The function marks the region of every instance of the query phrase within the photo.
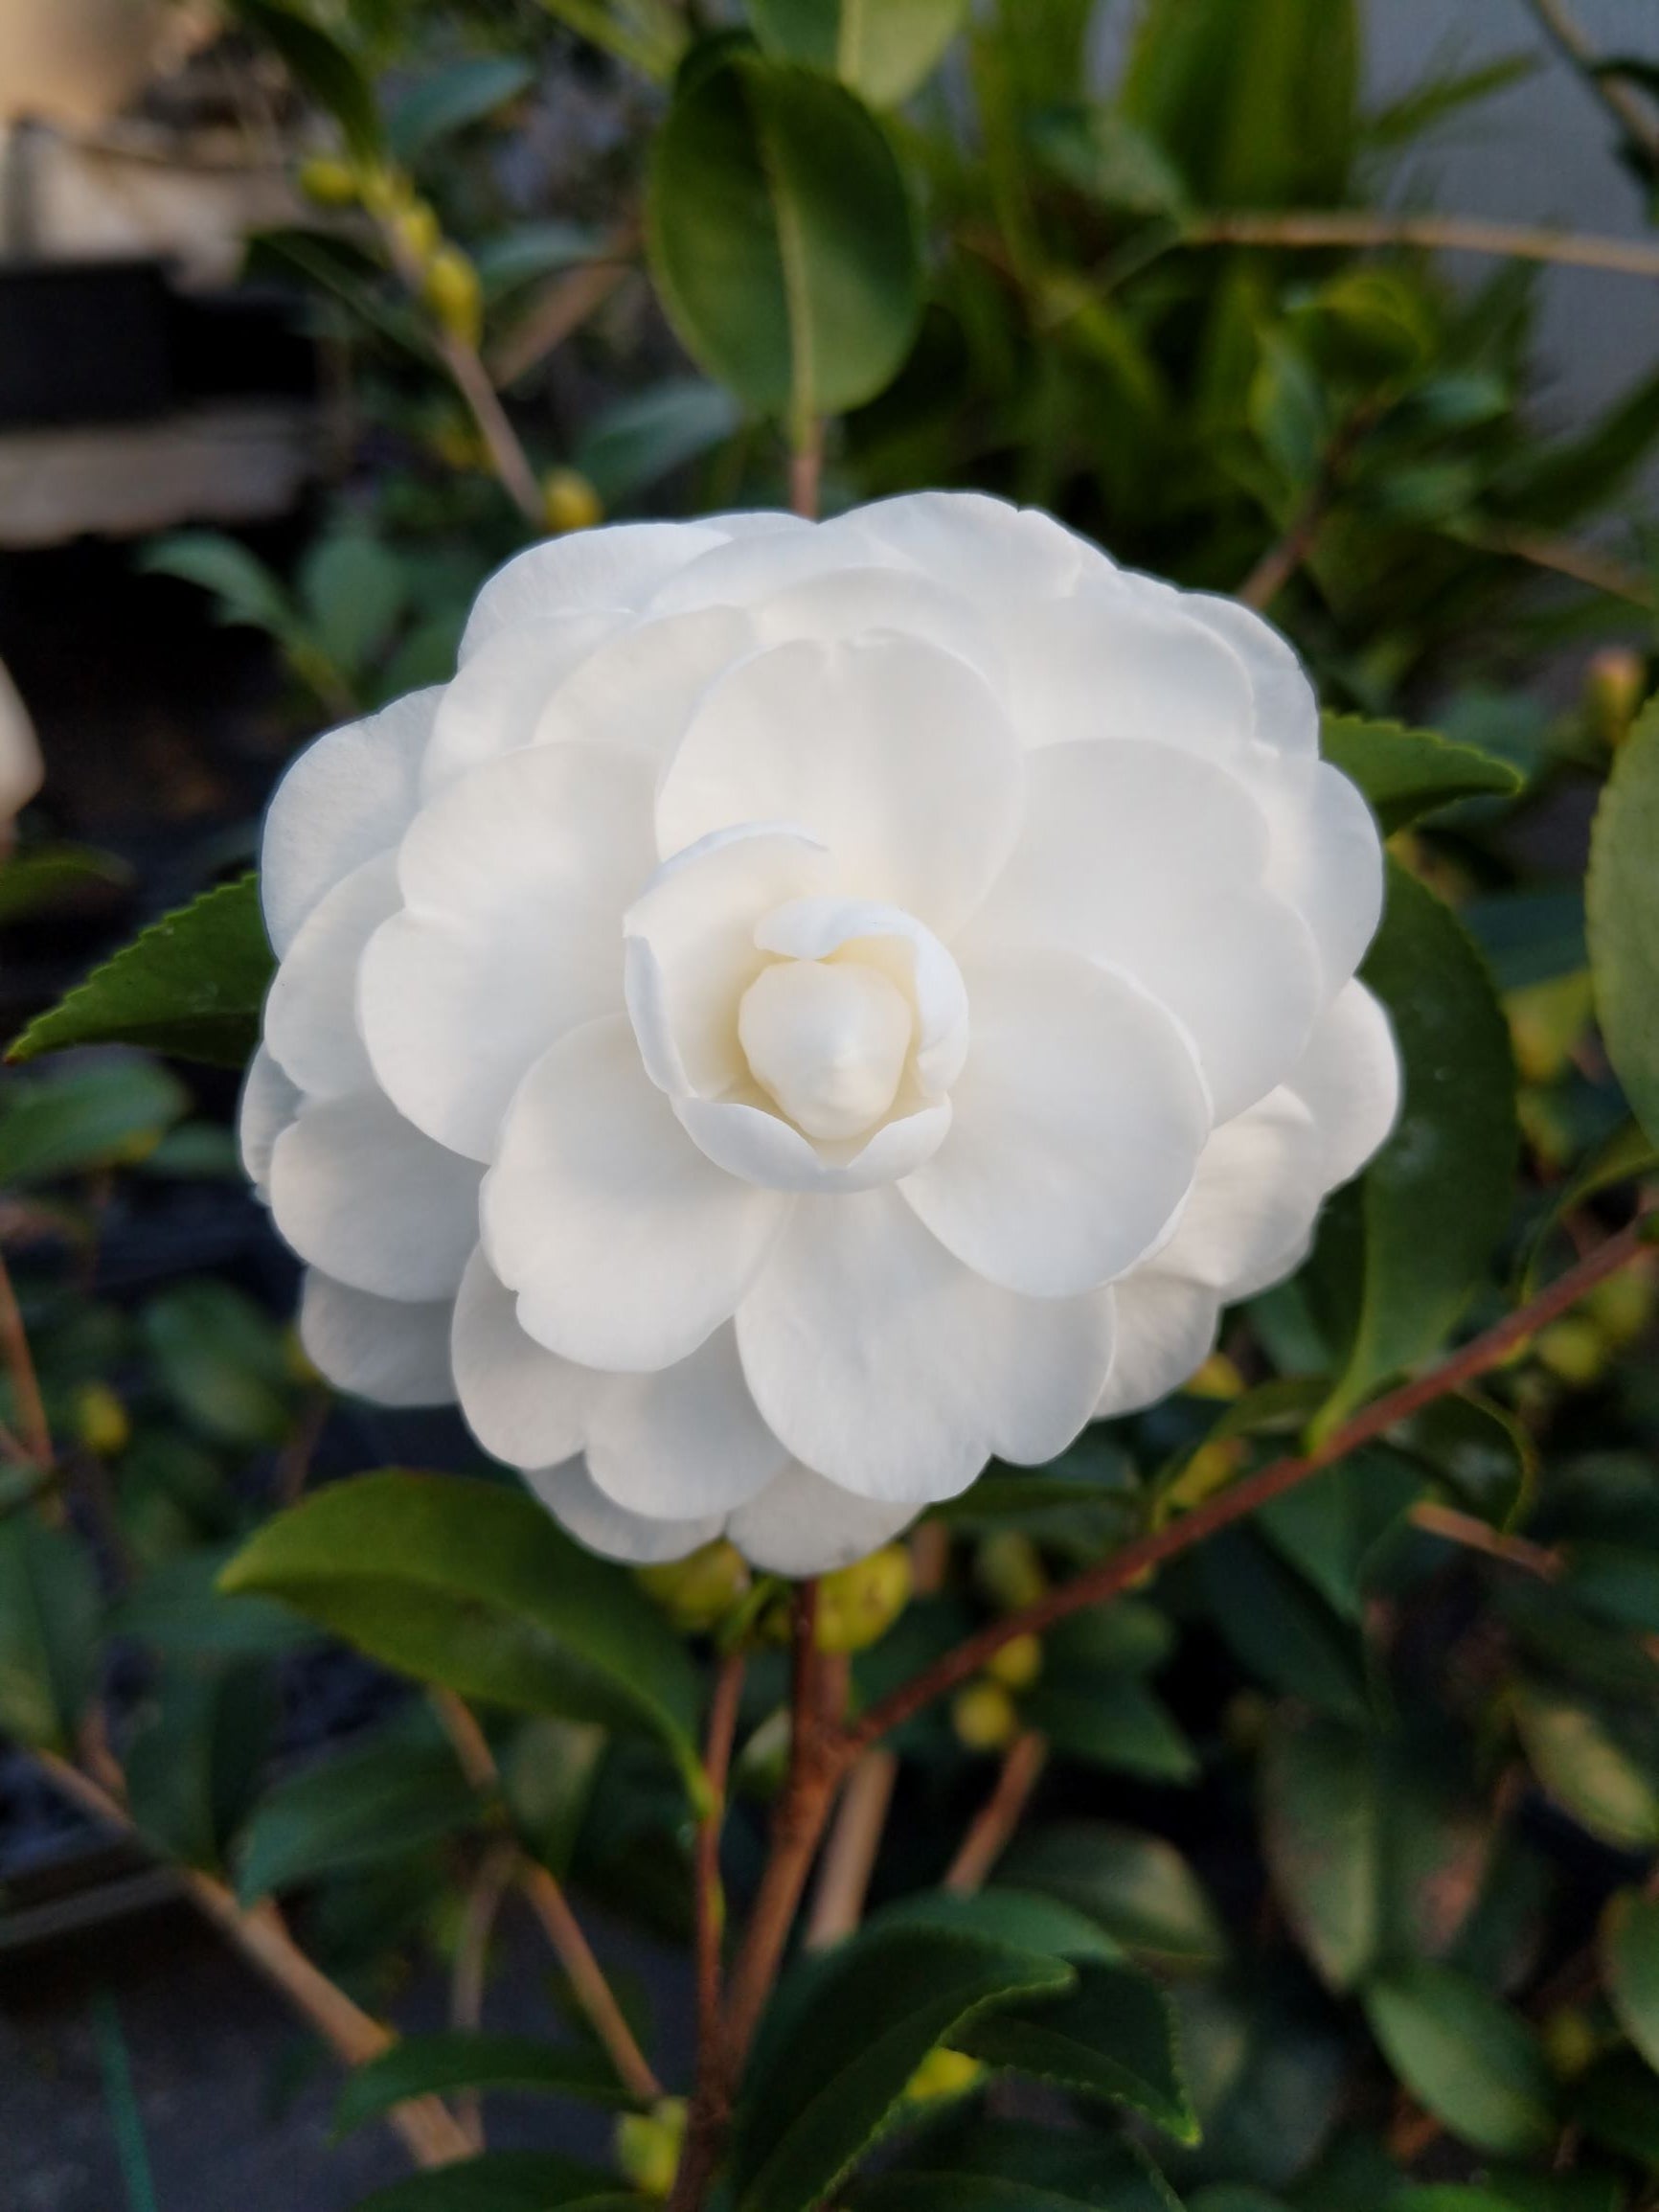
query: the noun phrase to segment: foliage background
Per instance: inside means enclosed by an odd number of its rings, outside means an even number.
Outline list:
[[[1379,113],[1359,93],[1360,11],[1342,0],[1145,0],[1109,84],[1093,71],[1086,0],[752,0],[742,16],[652,1],[240,0],[240,34],[283,57],[309,222],[255,243],[253,273],[283,275],[352,399],[352,463],[291,565],[194,532],[143,557],[275,642],[300,734],[445,674],[476,582],[527,536],[601,518],[971,484],[1052,508],[1130,563],[1253,599],[1297,640],[1333,714],[1327,739],[1394,832],[1390,914],[1367,972],[1393,1010],[1409,1067],[1403,1129],[1330,1217],[1305,1273],[1236,1315],[1198,1386],[1033,1476],[995,1471],[923,1532],[914,1580],[874,1589],[852,1676],[856,1711],[987,1624],[1200,1511],[1516,1306],[1628,1221],[1656,1165],[1659,720],[1644,716],[1658,574],[1640,488],[1659,429],[1659,372],[1592,420],[1562,426],[1537,390],[1536,267],[1583,242],[1511,239],[1457,285],[1424,244],[1440,213],[1398,198],[1426,145],[1468,130],[1525,58],[1434,75]],[[1480,1375],[1104,1608],[1077,1612],[904,1722],[864,1933],[792,1969],[740,2106],[733,2195],[741,2212],[976,2203],[993,2212],[1610,2208],[1654,2202],[1659,2066],[1659,1512],[1650,1266],[1642,1254]],[[174,1863],[353,2073],[344,2125],[393,2108],[420,2163],[475,2146],[478,2087],[546,2091],[530,2141],[393,2186],[375,2205],[515,2207],[665,2192],[672,2118],[592,2022],[563,1886],[672,1944],[691,1939],[700,1725],[720,1649],[752,1634],[723,1861],[736,1910],[753,1896],[787,1748],[788,1664],[771,1630],[783,1601],[717,1562],[641,1585],[575,1553],[505,1480],[447,1437],[451,1474],[314,1482],[376,1464],[374,1425],[340,1433],[278,1313],[211,1275],[128,1297],[98,1261],[150,1192],[228,1172],[211,1064],[240,1064],[269,966],[246,882],[230,880],[31,1026],[0,1100],[0,1181],[31,1368],[11,1324],[0,1527],[0,1724],[54,1779]],[[576,2021],[531,2042],[483,2035],[495,1905],[518,1886],[555,1937]],[[349,1745],[315,1757],[302,1715],[330,1634],[389,1663]],[[0,878],[0,917],[33,923],[106,865],[51,842],[43,815]],[[1579,55],[1645,192],[1659,179],[1651,72]],[[379,2048],[411,1960],[451,1974],[456,2034]],[[569,2100],[631,2110],[612,2172],[563,2163]],[[1024,1814],[988,1887],[963,1883],[958,1847],[988,1801]],[[642,2020],[626,2032],[670,2089],[691,2087],[690,2054]]]

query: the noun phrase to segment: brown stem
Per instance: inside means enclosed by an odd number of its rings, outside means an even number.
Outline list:
[[[791,451],[789,467],[789,499],[791,512],[807,520],[817,520],[819,513],[826,429],[821,419],[811,418],[802,428]]]
[[[897,1779],[898,1763],[892,1751],[878,1745],[863,1752],[850,1771],[825,1849],[804,1940],[807,1950],[822,1950],[852,1933],[860,1924]]]
[[[445,332],[439,338],[439,351],[451,377],[472,414],[499,479],[528,521],[540,533],[545,528],[546,505],[540,486],[476,348]]]
[[[449,2018],[453,2029],[476,2032],[482,2021],[489,1943],[503,1900],[516,1872],[517,1851],[511,1841],[502,1837],[486,1853],[466,1899],[451,1973]],[[486,2147],[480,2097],[475,2090],[459,2093],[453,2102],[456,2117],[475,2151]]]
[[[1011,1841],[1047,1763],[1049,1746],[1040,1732],[1026,1730],[1009,1747],[994,1790],[970,1826],[943,1879],[943,1888],[959,1895],[972,1895],[980,1889]]]
[[[1652,608],[1655,597],[1647,578],[1627,564],[1598,550],[1544,532],[1465,522],[1450,533],[1457,541],[1495,555],[1520,560],[1645,608]]]
[[[51,1467],[54,1455],[50,1427],[29,1342],[11,1279],[4,1258],[0,1256],[0,1353],[12,1385],[23,1445],[30,1457],[41,1468]]]
[[[610,236],[600,257],[569,270],[553,282],[491,353],[487,364],[491,377],[499,388],[511,387],[566,340],[609,298],[631,272],[639,243],[638,226],[625,225]]]
[[[1350,459],[1381,412],[1381,403],[1373,399],[1355,408],[1332,436],[1321,459],[1316,478],[1283,536],[1261,557],[1235,594],[1244,604],[1264,612],[1310,555],[1340,490]]]
[[[712,2178],[730,2121],[732,2084],[722,2009],[721,1966],[726,1906],[718,1861],[731,1758],[744,1670],[742,1655],[734,1653],[721,1660],[711,1701],[705,1750],[705,1772],[711,1798],[697,1830],[695,1863],[695,1950],[698,2033],[696,2080],[688,2119],[686,2139],[670,2200],[670,2212],[696,2212]]]
[[[1543,1580],[1557,1580],[1565,1568],[1560,1555],[1521,1537],[1498,1530],[1479,1518],[1435,1501],[1425,1499],[1411,1508],[1407,1518],[1425,1532],[1504,1562]]]
[[[355,2067],[382,2055],[397,2040],[392,2031],[364,2012],[297,1948],[275,1904],[269,1899],[244,1909],[226,1886],[199,1870],[180,1868],[180,1880],[193,1902],[261,1974],[277,1988],[347,2065]],[[420,2167],[439,2167],[469,2156],[472,2147],[464,2130],[439,2099],[428,2096],[398,2106],[387,2116]],[[131,1834],[134,1824],[119,1796],[67,1762],[44,1750],[36,1754],[63,1792],[104,1822]]]
[[[1216,213],[1195,216],[1182,227],[1175,243],[1193,246],[1240,245],[1293,249],[1399,245],[1522,259],[1650,278],[1659,276],[1659,246],[1639,240],[1452,216],[1416,216],[1366,210]]]
[[[1308,1452],[1280,1459],[1164,1527],[1125,1545],[1108,1560],[1051,1590],[1026,1608],[1002,1616],[869,1708],[841,1738],[840,1752],[847,1760],[980,1671],[998,1651],[1020,1636],[1042,1633],[1075,1612],[1113,1598],[1164,1562],[1249,1516],[1436,1401],[1459,1390],[1500,1364],[1536,1330],[1565,1311],[1598,1283],[1616,1272],[1649,1245],[1649,1225],[1640,1220],[1610,1238],[1525,1306],[1465,1345],[1438,1367],[1386,1394],[1336,1427]]]

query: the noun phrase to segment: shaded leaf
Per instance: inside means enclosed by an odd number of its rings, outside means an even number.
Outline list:
[[[28,1184],[133,1161],[154,1147],[165,1130],[188,1110],[189,1097],[175,1077],[150,1061],[123,1058],[91,1061],[11,1083],[0,1095],[0,1185]]]
[[[1307,1584],[1284,1567],[1252,1532],[1234,1528],[1210,1540],[1196,1556],[1196,1577],[1212,1618],[1240,1661],[1266,1683],[1339,1718],[1364,1722],[1369,1705],[1358,1636]]]
[[[1326,757],[1358,787],[1377,815],[1385,836],[1444,805],[1476,795],[1508,796],[1519,791],[1524,778],[1511,764],[1428,731],[1358,718],[1325,716],[1321,749]]]
[[[1659,2074],[1659,1902],[1635,1890],[1623,1890],[1608,1901],[1600,1927],[1600,1947],[1607,1995],[1623,2028],[1655,2072]]]
[[[1553,2083],[1534,2038],[1520,2018],[1473,1981],[1450,1968],[1425,1961],[1405,1962],[1372,1979],[1362,1994],[1368,2019],[1392,2066],[1412,2094],[1454,2134],[1483,2150],[1509,2155],[1530,2155],[1555,2139]]]
[[[733,435],[739,424],[739,414],[729,394],[716,385],[694,377],[670,381],[609,405],[586,426],[573,455],[574,465],[592,482],[607,508],[626,500]]]
[[[1182,1785],[1197,1779],[1201,1763],[1187,1737],[1164,1703],[1140,1681],[1096,1673],[1079,1673],[1050,1664],[1038,1684],[1020,1700],[1023,1721],[1041,1731],[1058,1754],[1140,1777]]]
[[[281,1334],[267,1314],[229,1284],[201,1279],[181,1284],[145,1308],[142,1329],[162,1383],[193,1425],[216,1441],[247,1447],[279,1443],[286,1432],[293,1386]]]
[[[383,652],[406,606],[408,581],[402,564],[385,545],[365,532],[352,528],[324,536],[307,553],[299,569],[298,584],[316,641],[332,663],[350,675],[357,676]]]
[[[1128,2142],[1019,2122],[980,2122],[885,2175],[858,2195],[859,2212],[1180,2212],[1179,2201],[1144,2155]]]
[[[1596,814],[1586,885],[1589,946],[1599,1016],[1606,1050],[1638,1121],[1651,1141],[1659,1142],[1659,701],[1647,707],[1620,748]]]
[[[1520,1686],[1513,1698],[1514,1716],[1529,1761],[1543,1790],[1588,1832],[1617,1848],[1639,1849],[1659,1845],[1659,1787],[1621,1744],[1591,1703],[1534,1684]]]
[[[68,1752],[92,1688],[101,1599],[89,1560],[80,1543],[65,1530],[46,1527],[27,1514],[0,1519],[0,1729],[22,1743]]]
[[[499,2151],[402,2179],[359,2201],[352,2212],[639,2212],[640,2198],[617,2186],[615,2176],[553,2154],[529,2151]]]
[[[261,1800],[239,1839],[237,1886],[244,1904],[278,1890],[398,1856],[449,1834],[477,1817],[480,1803],[446,1744],[392,1740],[358,1752],[328,1757],[275,1786]]]
[[[968,0],[748,0],[748,12],[763,47],[781,58],[830,72],[876,107],[898,104],[917,90],[939,62],[966,17]]]
[[[1149,1964],[1176,1969],[1213,1966],[1226,1955],[1227,1938],[1210,1898],[1182,1856],[1163,1838],[1107,1823],[1080,1821],[1056,1825],[1018,1840],[1003,1863],[1003,1873],[1010,1884],[1054,1896],[1092,1918],[1127,1950]]]
[[[274,1685],[265,1671],[254,1666],[209,1667],[174,1661],[163,1665],[155,1681],[153,1707],[127,1745],[124,1761],[129,1803],[137,1827],[170,1858],[215,1871],[222,1865],[228,1842],[246,1813],[278,1720]]]
[[[355,2069],[348,2078],[335,2108],[335,2132],[346,2133],[408,2099],[466,2088],[491,2088],[547,2092],[621,2109],[635,2102],[619,2084],[612,2064],[599,2051],[580,2046],[558,2046],[528,2036],[454,2031],[402,2038],[379,2058]]]
[[[1088,1961],[1079,1967],[1075,1990],[1057,1997],[1001,2007],[953,2035],[953,2045],[989,2064],[1071,2090],[1128,2106],[1179,2142],[1190,2144],[1197,2140],[1198,2127],[1179,2063],[1174,2017],[1168,1998],[1148,1974],[1127,1966]]]
[[[276,0],[230,0],[235,15],[278,54],[298,86],[339,125],[350,148],[360,160],[374,159],[383,144],[380,120],[372,85],[352,57],[335,40],[315,24]]]
[[[125,885],[131,880],[131,869],[115,855],[89,847],[65,843],[36,847],[14,855],[0,864],[0,925],[73,903],[88,889],[108,889]]]
[[[417,167],[425,155],[453,134],[483,119],[527,90],[535,80],[535,71],[528,61],[507,55],[489,55],[452,62],[401,96],[387,121],[387,141],[394,158],[407,167]]]

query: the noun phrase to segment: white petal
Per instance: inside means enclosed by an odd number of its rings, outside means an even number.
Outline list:
[[[620,1507],[649,1516],[684,1519],[741,1507],[780,1474],[789,1455],[761,1420],[742,1376],[733,1330],[726,1326],[678,1364],[651,1375],[608,1378],[589,1421],[584,1454],[594,1483]]]
[[[449,1300],[417,1303],[382,1298],[355,1289],[312,1268],[306,1271],[298,1328],[307,1355],[323,1375],[339,1389],[388,1406],[426,1406],[451,1403],[456,1394],[448,1357],[452,1306]]]
[[[404,697],[366,720],[341,727],[318,739],[296,758],[277,786],[266,813],[261,852],[260,891],[266,926],[279,958],[284,957],[303,921],[329,889],[358,865],[394,846],[416,812],[420,759],[431,731],[442,689],[435,687]]]
[[[875,565],[906,566],[901,556],[884,552],[855,513],[804,531],[782,534],[771,532],[740,537],[717,547],[665,580],[651,597],[649,611],[654,615],[677,614],[713,606],[747,607],[783,590],[805,585],[847,568]]]
[[[575,1539],[604,1557],[639,1565],[661,1563],[684,1558],[720,1535],[723,1516],[716,1515],[693,1520],[669,1520],[635,1516],[615,1505],[594,1485],[580,1460],[573,1459],[561,1466],[526,1472],[525,1479],[530,1489]]]
[[[1142,1268],[1113,1287],[1116,1347],[1109,1378],[1095,1409],[1098,1418],[1115,1417],[1156,1402],[1191,1377],[1215,1349],[1220,1307],[1216,1294],[1201,1286],[1149,1267]]]
[[[1286,1086],[1310,1108],[1321,1144],[1321,1182],[1329,1190],[1355,1175],[1390,1134],[1398,1109],[1401,1081],[1399,1061],[1387,1013],[1363,984],[1353,980],[1339,992],[1317,1026],[1304,1057],[1286,1079]]]
[[[679,744],[705,692],[727,668],[756,648],[755,628],[744,613],[716,606],[681,616],[637,623],[591,654],[546,703],[534,736],[537,744],[575,741],[630,750],[660,765]]]
[[[1199,1163],[1191,1197],[1173,1235],[1157,1256],[1157,1269],[1205,1286],[1227,1302],[1252,1294],[1284,1272],[1283,1258],[1305,1239],[1321,1197],[1322,1146],[1311,1113],[1300,1099],[1283,1087],[1214,1132]]]
[[[325,895],[301,926],[272,984],[264,1013],[264,1043],[293,1082],[311,1098],[338,1097],[373,1086],[374,1078],[356,1018],[358,970],[365,946],[375,930],[398,908],[396,856],[389,852],[361,865]]]
[[[675,1097],[693,1091],[716,1095],[743,1077],[744,1067],[737,1029],[738,1001],[767,961],[756,941],[757,924],[777,905],[824,887],[830,862],[823,845],[794,830],[756,824],[715,832],[660,865],[624,918],[628,1005],[652,1081]]]
[[[735,1176],[763,1188],[791,1193],[854,1193],[907,1177],[938,1152],[951,1126],[952,1107],[948,1099],[895,1117],[867,1138],[817,1146],[769,1109],[737,1101],[711,1101],[693,1097],[678,1100],[674,1109],[686,1130],[708,1158]]]
[[[269,1203],[268,1184],[272,1152],[277,1140],[301,1110],[302,1095],[263,1045],[256,1049],[243,1081],[238,1110],[238,1133],[242,1165],[261,1201]]]
[[[1112,580],[1068,599],[1013,608],[1002,628],[1015,725],[1026,747],[1110,740],[1148,741],[1228,760],[1250,741],[1255,718],[1250,681],[1239,655],[1214,632],[1183,612],[1178,603],[1149,602]]]
[[[657,804],[658,842],[666,855],[739,821],[787,822],[823,840],[836,860],[838,881],[852,894],[898,903],[947,939],[976,903],[1005,860],[1019,820],[1025,767],[1000,706],[987,686],[963,662],[917,641],[886,637],[830,646],[803,642],[778,648],[743,663],[712,691],[663,777]]]
[[[764,1571],[797,1578],[834,1571],[876,1551],[901,1533],[915,1516],[917,1508],[875,1503],[839,1488],[795,1462],[752,1501],[734,1514],[725,1531],[729,1539],[754,1564]]]
[[[876,630],[897,631],[921,640],[968,663],[1000,694],[1007,677],[994,628],[969,598],[925,576],[899,569],[856,567],[819,577],[757,603],[750,615],[759,645],[768,647],[801,638],[831,643]]]
[[[1129,977],[1177,1017],[1195,1047],[1218,1121],[1228,1119],[1269,1091],[1303,1050],[1318,1010],[1322,977],[1311,935],[1296,911],[1260,885],[1269,854],[1268,819],[1240,781],[1213,761],[1155,744],[1114,742],[1049,746],[1032,757],[1025,823],[1010,864],[975,916],[960,948],[966,960],[978,946],[1044,946],[1079,952]]]
[[[623,1003],[622,912],[651,868],[648,765],[633,757],[574,745],[519,752],[478,769],[443,792],[421,814],[403,842],[398,874],[407,909],[379,929],[361,962],[359,1019],[376,1077],[404,1113],[437,1141],[480,1161],[489,1159],[502,1112],[527,1069],[557,1036]]]
[[[667,577],[725,542],[719,531],[691,523],[633,523],[582,531],[536,544],[511,559],[485,583],[474,605],[459,651],[464,663],[505,629],[570,612],[639,608]]]
[[[1377,825],[1355,787],[1334,767],[1323,762],[1285,760],[1268,764],[1253,785],[1273,828],[1274,843],[1267,873],[1267,885],[1296,907],[1310,926],[1319,954],[1327,1004],[1356,969],[1380,920],[1383,897],[1383,855]]]
[[[612,609],[553,616],[500,632],[471,655],[442,694],[420,773],[422,798],[429,798],[466,770],[533,742],[544,709],[560,685],[606,640],[628,627],[628,617]]]
[[[901,1186],[916,1213],[960,1259],[992,1281],[1035,1297],[1069,1296],[1104,1283],[1132,1266],[1156,1243],[1189,1187],[1209,1129],[1208,1107],[1193,1056],[1170,1017],[1130,985],[1072,954],[1025,952],[980,956],[965,966],[972,1031],[967,1063],[952,1093],[954,1127],[937,1154]]]
[[[965,1064],[969,1034],[969,1012],[966,989],[957,961],[933,933],[902,909],[875,901],[830,897],[793,900],[765,916],[756,935],[761,948],[795,959],[824,960],[850,945],[859,944],[859,958],[878,964],[912,998],[916,1017],[915,1069],[922,1090],[931,1097],[947,1091]]]
[[[518,1324],[514,1295],[496,1279],[481,1248],[470,1258],[455,1302],[451,1353],[456,1391],[463,1413],[475,1438],[492,1456],[522,1469],[543,1468],[568,1459],[581,1448],[590,1413],[610,1379],[558,1357],[528,1335]]]
[[[350,1287],[403,1301],[421,1302],[453,1296],[477,1238],[478,1168],[422,1136],[376,1091],[307,1106],[273,1148],[270,1180],[271,1207],[278,1229],[303,1258]]]
[[[532,1069],[509,1106],[483,1196],[484,1240],[495,1271],[519,1293],[519,1321],[538,1341],[583,1365],[632,1371],[657,1370],[688,1356],[732,1314],[787,1216],[787,1200],[729,1176],[707,1160],[679,1126],[668,1102],[648,1081],[628,1020],[620,1015],[588,1023],[565,1036]]]
[[[1110,577],[1114,568],[1100,549],[1036,509],[1022,509],[980,492],[924,492],[893,498],[859,510],[858,521],[874,538],[906,557],[930,577],[991,608],[1010,599],[1055,598],[1073,591],[1082,580]]]
[[[1249,673],[1255,701],[1255,733],[1259,740],[1287,754],[1315,755],[1319,744],[1319,710],[1315,692],[1293,648],[1271,624],[1235,600],[1208,594],[1185,593],[1179,596],[1182,608],[1223,639],[1239,656]]]
[[[916,1506],[956,1494],[968,1486],[993,1453],[1020,1463],[1040,1464],[1065,1448],[1092,1412],[1111,1363],[1111,1300],[1103,1292],[1071,1300],[1028,1300],[998,1288],[963,1266],[928,1233],[893,1190],[800,1201],[782,1241],[738,1312],[738,1338],[746,1377],[763,1419],[799,1458],[838,1485],[871,1500]]]

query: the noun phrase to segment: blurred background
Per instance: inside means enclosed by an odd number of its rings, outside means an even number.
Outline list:
[[[888,380],[844,415],[824,459],[827,506],[926,484],[973,484],[1052,507],[1125,560],[1223,590],[1248,581],[1310,659],[1332,705],[1463,732],[1525,773],[1527,800],[1498,831],[1477,813],[1414,858],[1463,904],[1510,992],[1534,1163],[1547,1182],[1605,1132],[1573,1055],[1588,1017],[1578,879],[1597,774],[1649,683],[1659,435],[1659,17],[1649,0],[1312,0],[1148,1],[990,0],[943,12],[938,55],[883,110],[923,242],[920,312]],[[272,0],[0,0],[0,789],[15,855],[0,878],[0,1026],[9,1038],[136,928],[251,864],[262,800],[308,735],[444,673],[478,581],[536,532],[785,498],[785,444],[694,318],[664,314],[640,199],[682,14],[672,0],[318,0],[308,13],[358,73],[330,105]],[[0,1213],[94,1563],[51,1585],[59,1615],[142,1590],[90,1656],[135,1737],[155,1724],[156,1679],[193,1650],[190,1598],[247,1520],[316,1474],[390,1462],[467,1464],[455,1425],[330,1402],[288,1333],[293,1272],[241,1182],[229,1131],[238,1077],[118,1054],[0,1080]],[[138,2113],[165,2207],[323,2212],[400,2170],[395,2146],[371,2132],[332,2150],[312,2054],[281,2007],[179,1903],[175,1877],[79,1816],[0,1735],[0,2206],[7,2212],[107,2212],[123,2201],[122,2127]],[[329,1866],[316,1939],[344,1981],[440,2017],[444,1920],[429,1859],[347,1851]],[[365,1665],[266,1628],[216,1724],[290,1768],[396,1719],[399,1694]],[[1542,227],[1654,252],[1644,269],[1423,249],[1408,226],[1433,215]],[[199,1729],[149,1745],[152,1822],[232,1821],[237,1780],[216,1773],[205,1813],[179,1780]],[[649,1819],[623,1796],[576,1848],[593,1882],[625,1887],[652,1846]],[[490,2007],[502,2026],[541,2001],[543,1968],[510,1916]],[[1228,213],[1360,217],[1345,241],[1228,236]],[[613,1929],[606,1941],[674,2018],[685,1995],[646,1937]],[[355,84],[372,87],[379,152],[352,146]],[[1596,1347],[1580,1344],[1551,1381],[1593,1390]]]

